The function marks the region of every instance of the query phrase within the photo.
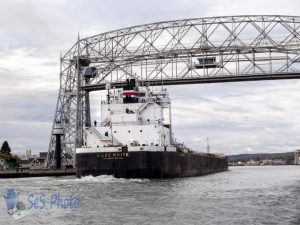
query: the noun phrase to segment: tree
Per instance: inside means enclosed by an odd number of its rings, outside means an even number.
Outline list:
[[[11,155],[11,150],[9,145],[7,141],[4,141],[4,142],[1,148],[0,153],[5,154]]]

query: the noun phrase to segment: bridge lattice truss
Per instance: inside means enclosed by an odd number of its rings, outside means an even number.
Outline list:
[[[90,91],[105,89],[105,83],[110,82],[113,86],[120,87],[127,78],[136,78],[141,82],[147,82],[153,85],[165,85],[256,80],[281,79],[287,79],[300,78],[300,17],[288,16],[229,16],[227,17],[218,17],[191,19],[171,21],[135,26],[80,39],[74,45],[61,59],[60,87],[54,122],[59,122],[63,125],[62,152],[62,157],[65,163],[75,164],[74,150],[76,146],[82,146],[83,130],[84,124],[89,120],[88,111],[89,106],[88,95]],[[97,76],[89,80],[82,78],[79,60],[90,59],[90,66],[97,67]],[[55,163],[54,153],[55,149],[55,137],[52,132],[47,163],[48,168]],[[213,66],[203,63],[205,59],[214,59]]]

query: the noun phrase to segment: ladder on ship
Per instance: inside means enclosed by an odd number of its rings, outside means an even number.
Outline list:
[[[89,127],[88,130],[90,131],[95,135],[102,141],[108,141],[112,143],[110,144],[118,145],[122,146],[122,143],[120,142],[114,137],[110,134],[107,136],[102,135],[97,129],[93,127]]]

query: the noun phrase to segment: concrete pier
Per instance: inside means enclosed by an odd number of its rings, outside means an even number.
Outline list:
[[[10,170],[0,170],[0,178],[11,178],[38,177],[57,176],[61,176],[74,175],[76,174],[76,170],[73,168],[71,169],[36,169],[32,170],[28,169]]]

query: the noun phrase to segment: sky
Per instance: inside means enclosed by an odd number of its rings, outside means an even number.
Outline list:
[[[297,15],[300,7],[300,2],[295,0],[275,1],[254,0],[250,1],[240,0],[159,0],[146,1],[138,0],[112,0],[108,1],[100,0],[0,0],[0,144],[7,139],[14,153],[23,153],[26,149],[30,149],[34,152],[47,151],[57,98],[59,83],[59,54],[68,51],[76,41],[79,32],[81,38],[124,27],[168,20],[214,16],[237,15],[266,15],[270,14],[289,15]],[[285,81],[268,81],[218,84],[203,84],[184,86],[168,87],[172,101],[173,125],[176,138],[195,150],[204,151],[206,147],[206,138],[209,136],[211,151],[227,154],[234,154],[264,152],[281,152],[292,151],[300,147],[300,122],[298,118],[300,114],[300,81],[296,80]],[[97,106],[93,105],[93,118],[97,119]]]

